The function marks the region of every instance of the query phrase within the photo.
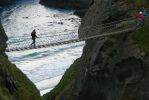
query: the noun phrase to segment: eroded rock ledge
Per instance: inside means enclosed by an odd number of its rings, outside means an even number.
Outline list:
[[[149,100],[149,89],[148,85],[149,79],[149,58],[148,54],[141,49],[138,44],[133,38],[133,33],[123,33],[125,34],[116,35],[102,38],[87,40],[84,48],[82,57],[73,64],[68,70],[65,74],[58,86],[50,93],[45,95],[46,100]],[[113,20],[119,19],[123,19],[127,17],[131,17],[129,11],[127,4],[122,0],[95,0],[94,5],[90,7],[82,20],[82,23],[79,30],[79,37],[89,36],[95,33],[90,33],[84,32],[84,28],[102,24],[104,22],[109,22]],[[73,65],[74,69],[74,64],[77,69],[75,74],[72,80],[63,87],[57,87],[64,83],[67,77],[65,75],[70,75],[74,71],[69,71]],[[56,91],[61,90],[61,93]]]

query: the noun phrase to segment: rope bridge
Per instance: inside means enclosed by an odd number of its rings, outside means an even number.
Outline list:
[[[73,31],[68,34],[61,34],[48,36],[44,37],[40,37],[36,39],[36,45],[31,45],[32,41],[32,39],[31,38],[23,37],[18,37],[9,39],[9,41],[7,43],[8,47],[6,48],[6,52],[19,51],[34,49],[43,48],[52,46],[56,46],[65,44],[74,43],[87,40],[90,39],[102,37],[104,37],[121,33],[123,33],[135,30],[136,28],[136,20],[132,19],[129,19],[125,20],[121,20],[105,24],[98,25],[90,27],[87,27],[83,29],[86,34],[86,32],[93,33],[95,34],[88,36],[84,36],[83,38],[79,38],[77,33],[73,32]]]

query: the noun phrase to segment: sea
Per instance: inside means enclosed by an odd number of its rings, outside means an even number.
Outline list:
[[[8,41],[15,41],[16,39],[21,38],[19,39],[31,38],[30,33],[35,29],[38,37],[43,37],[41,38],[48,37],[52,39],[53,39],[55,35],[59,35],[68,34],[72,32],[76,33],[78,36],[78,29],[81,23],[81,18],[73,14],[74,10],[72,9],[62,9],[56,8],[46,7],[40,4],[39,5],[39,0],[15,0],[17,1],[13,4],[6,7],[0,7],[1,14],[0,15],[1,21],[6,33],[8,37]],[[42,95],[46,93],[51,91],[59,82],[65,72],[70,66],[77,58],[81,57],[83,49],[85,42],[77,42],[79,43],[74,43],[56,46],[52,47],[36,49],[22,51],[8,52],[5,53],[8,55],[10,61],[16,65],[36,86],[39,90],[41,94]],[[12,43],[13,46],[13,42]]]

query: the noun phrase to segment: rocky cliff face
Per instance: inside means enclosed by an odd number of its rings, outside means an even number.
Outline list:
[[[7,48],[6,42],[8,38],[7,38],[6,34],[1,34],[4,33],[4,30],[1,24],[0,25],[0,34],[1,32],[0,41],[0,46],[1,50],[0,48],[0,54],[4,56],[5,56],[5,52],[4,54],[5,51],[6,46]],[[0,23],[1,23],[1,22],[0,21]]]
[[[8,4],[9,4],[14,0],[0,0],[0,6],[3,5],[1,6]]]
[[[147,53],[140,49],[136,41],[134,41],[132,32],[123,34],[112,36],[95,39],[86,40],[86,44],[84,48],[82,57],[79,59],[79,63],[76,65],[77,71],[76,75],[72,78],[74,78],[68,85],[64,87],[60,93],[56,95],[53,93],[57,93],[57,90],[53,90],[50,94],[45,95],[47,100],[149,100],[149,91],[148,84],[149,80],[148,76],[149,72],[149,57]],[[122,0],[95,0],[93,5],[90,8],[82,20],[82,23],[79,30],[79,34],[80,38],[94,34],[99,34],[95,30],[91,32],[90,29],[86,30],[84,28],[96,25],[99,25],[105,22],[109,22],[118,19],[122,19],[129,16],[129,11],[127,4]],[[59,85],[62,84],[66,77],[65,78],[65,74]],[[65,73],[68,74],[68,72]],[[58,87],[55,88],[58,89]],[[71,71],[70,74],[71,76]]]
[[[94,0],[40,0],[40,3],[48,6],[58,7],[65,8],[70,8],[81,9],[85,9],[89,7],[93,1]]]
[[[7,45],[6,46],[7,37],[1,24],[0,25],[0,100],[41,100],[41,98],[39,92],[30,80],[17,68],[16,67],[15,65],[10,63],[7,57],[4,52]]]

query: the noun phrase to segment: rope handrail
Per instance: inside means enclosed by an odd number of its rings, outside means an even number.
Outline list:
[[[30,39],[32,38],[27,36],[25,35],[26,36],[22,35],[24,36],[20,36],[14,37],[15,36],[9,37],[7,38],[21,38],[22,37],[26,39]],[[68,35],[68,33],[64,33],[66,34],[52,34],[48,35],[49,38],[50,37],[61,35]],[[38,38],[42,38],[46,37],[48,36],[40,36],[41,35],[46,35],[48,34],[39,34],[39,35],[40,37]],[[69,30],[66,32],[74,32],[76,30]],[[58,33],[63,33],[61,32],[55,32]],[[30,34],[28,35],[30,36]]]
[[[49,39],[50,35],[49,37],[43,38],[38,38],[36,44],[36,46],[34,47],[29,45],[33,42],[32,41],[30,37],[28,41],[27,41],[20,39],[17,40],[17,39],[8,43],[8,47],[6,48],[6,52],[17,51],[21,51],[25,50],[41,48],[46,47],[60,45],[65,44],[78,42],[83,41],[90,39],[101,37],[103,37],[116,34],[122,33],[134,30],[136,29],[136,20],[134,19],[130,20],[130,19],[128,20],[124,19],[123,21],[121,20],[113,22],[112,23],[114,24],[109,23],[107,24],[103,24],[94,26],[92,26],[96,28],[94,28],[89,29],[92,30],[90,31],[96,30],[98,34],[94,34],[90,36],[86,36],[82,38],[79,39],[77,33],[71,32],[73,33],[68,34],[60,35],[51,36],[51,39],[50,37]],[[98,32],[97,29],[100,29],[100,25],[101,27],[103,29]]]
[[[83,30],[90,29],[94,29],[92,28],[98,27],[107,26],[120,23],[120,22],[129,21],[133,21],[137,19],[134,18],[125,18],[125,19],[113,21],[114,22],[105,23],[99,24],[101,25],[88,26],[82,29]]]

